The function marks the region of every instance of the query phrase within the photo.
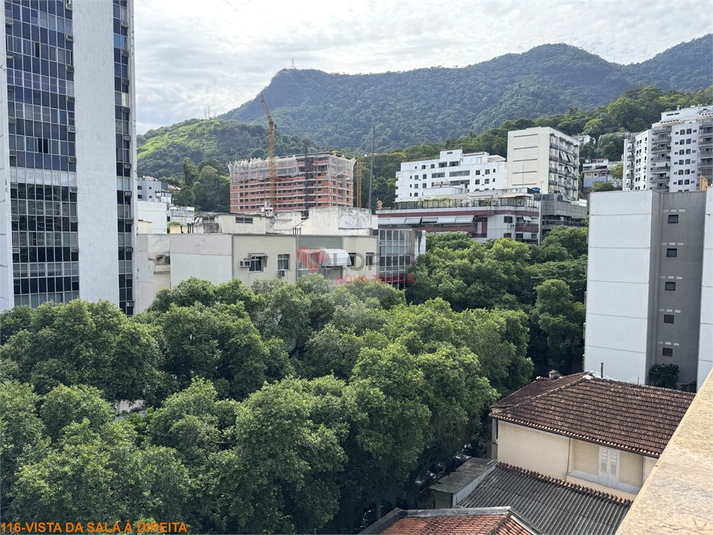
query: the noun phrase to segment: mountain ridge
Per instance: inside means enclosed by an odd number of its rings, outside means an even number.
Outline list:
[[[520,54],[512,53],[459,68],[437,67],[372,74],[332,74],[317,70],[282,69],[263,91],[271,113],[282,133],[308,137],[318,143],[343,148],[371,148],[371,125],[377,125],[376,150],[384,151],[431,141],[440,141],[472,132],[479,133],[504,121],[563,113],[574,106],[589,110],[608,103],[629,89],[647,85],[683,91],[701,90],[710,85],[713,66],[713,33],[670,48],[643,62],[624,65],[613,63],[583,49],[562,43],[540,45]],[[262,105],[258,97],[217,117],[253,124],[266,124]]]

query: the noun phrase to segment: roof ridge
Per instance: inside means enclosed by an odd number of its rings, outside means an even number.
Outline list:
[[[489,530],[485,535],[497,535],[500,529],[505,526],[509,520],[511,516],[511,512],[509,511],[501,516],[503,517],[499,519],[493,528]]]
[[[600,377],[593,374],[593,378],[597,380],[606,382],[611,383],[621,384],[627,387],[634,387],[649,390],[661,392],[674,393],[686,396],[691,398],[695,397],[695,393],[681,390],[636,383],[632,383],[621,381],[612,378],[604,377]]]
[[[502,466],[504,469],[520,473],[525,476],[540,480],[544,482],[554,484],[568,488],[580,493],[598,497],[602,499],[623,505],[629,506],[633,503],[631,500],[581,485],[573,483],[554,477],[545,475],[535,471],[512,465],[502,462],[498,462],[497,466]]]
[[[577,372],[579,373],[572,374],[555,379],[545,379],[553,382],[572,377],[578,375],[582,375],[579,379],[569,382],[564,382],[547,391],[536,394],[532,396],[528,397],[517,403],[503,407],[495,407],[498,402],[493,405],[493,407],[505,410],[509,410],[518,407],[523,404],[548,395],[566,388],[573,385],[578,384],[583,380],[585,376],[591,374],[591,372]],[[533,384],[536,380],[529,384]],[[526,385],[525,388],[530,385]],[[517,392],[516,390],[513,394]]]

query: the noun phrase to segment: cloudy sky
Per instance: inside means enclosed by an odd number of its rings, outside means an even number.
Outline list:
[[[625,64],[643,61],[676,44],[707,34],[713,27],[713,0],[349,0],[135,0],[138,133],[191,118],[223,113],[255,97],[279,69],[294,67],[345,73],[368,73],[436,66],[465,66],[505,54],[523,52],[539,44],[565,42],[599,55],[608,60]]]

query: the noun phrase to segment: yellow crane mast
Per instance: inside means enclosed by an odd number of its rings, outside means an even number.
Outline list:
[[[275,125],[267,107],[263,94],[261,92],[260,96],[268,121],[268,136],[269,158],[269,170],[270,192],[270,199],[271,207],[275,212],[276,208],[276,182],[274,158],[275,134]]]

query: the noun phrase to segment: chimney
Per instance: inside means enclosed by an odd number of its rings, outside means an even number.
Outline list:
[[[549,373],[549,378],[550,380],[554,380],[558,379],[562,377],[562,375],[559,371],[552,369]]]

